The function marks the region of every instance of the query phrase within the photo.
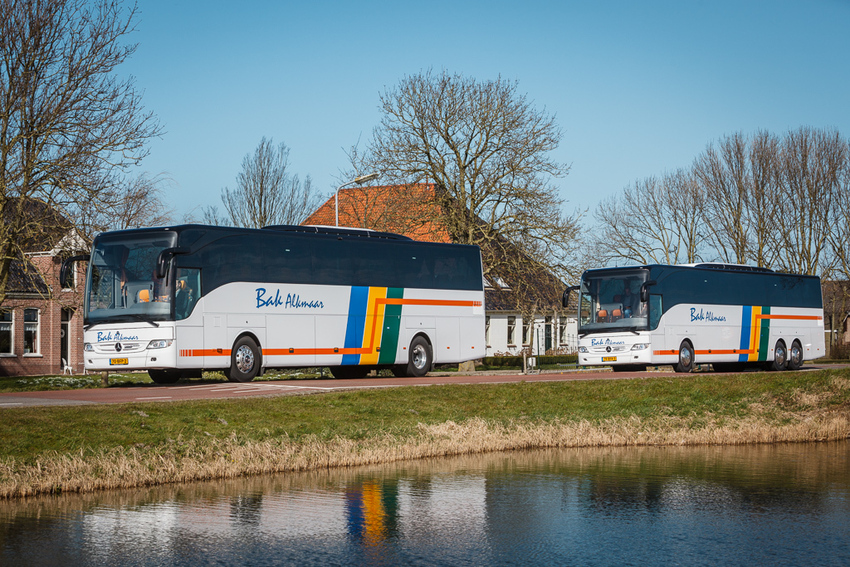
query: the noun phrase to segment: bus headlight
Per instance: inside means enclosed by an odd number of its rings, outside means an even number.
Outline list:
[[[92,344],[90,343],[85,343],[84,347],[84,351],[87,352],[94,352],[94,348]]]
[[[588,353],[588,349],[586,347],[582,346],[581,345],[578,349],[578,352],[581,353],[585,354]]]
[[[147,349],[160,349],[169,347],[173,344],[173,340],[153,340],[148,343]]]
[[[645,350],[649,348],[649,344],[647,343],[637,343],[639,344],[634,344],[631,348],[632,351],[638,351]]]

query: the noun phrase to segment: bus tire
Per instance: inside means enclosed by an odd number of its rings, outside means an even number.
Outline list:
[[[234,382],[250,382],[258,375],[261,365],[261,356],[259,348],[254,339],[249,336],[243,336],[236,341],[231,352],[231,365],[228,374],[229,381]]]
[[[779,339],[775,345],[773,362],[769,363],[769,369],[777,371],[781,371],[786,369],[788,365],[788,352],[785,344],[783,340]]]
[[[687,340],[683,340],[679,349],[679,361],[674,367],[674,371],[681,373],[689,373],[693,371],[695,354],[692,344]]]
[[[795,339],[792,344],[788,357],[788,361],[787,368],[790,370],[799,370],[803,364],[804,355],[801,343]]]
[[[179,370],[151,369],[148,373],[152,381],[157,384],[175,384],[181,377],[181,373]]]
[[[409,350],[409,360],[406,369],[406,375],[412,377],[420,377],[425,376],[432,366],[433,357],[430,344],[423,336],[415,336],[411,342]]]
[[[338,366],[330,367],[331,373],[335,379],[355,379],[364,378],[369,373],[370,369],[368,366],[352,365],[346,365],[344,366]]]

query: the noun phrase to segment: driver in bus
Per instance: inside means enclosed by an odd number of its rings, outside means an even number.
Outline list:
[[[624,313],[624,317],[632,317],[637,311],[639,301],[637,296],[631,292],[630,283],[626,280],[624,287],[624,292],[622,298]]]

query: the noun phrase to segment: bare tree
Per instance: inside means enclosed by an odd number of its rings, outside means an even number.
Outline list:
[[[706,206],[704,214],[708,232],[724,262],[746,264],[749,255],[750,239],[747,220],[747,206],[749,194],[752,189],[752,176],[748,158],[747,144],[742,135],[736,134],[722,140],[717,150],[711,144],[703,154],[696,159],[694,165],[694,173],[704,189]]]
[[[76,212],[99,205],[120,182],[128,170],[148,154],[145,143],[161,131],[154,117],[144,111],[131,78],[123,79],[116,74],[117,67],[135,52],[136,45],[121,43],[132,30],[136,7],[124,8],[121,3],[108,0],[8,0],[0,3],[0,207],[5,222],[0,227],[0,303],[4,301],[11,262],[22,258],[21,242],[26,242],[34,230],[40,231],[51,228],[26,218],[26,203],[36,200],[73,218]]]
[[[242,163],[242,170],[237,176],[236,188],[232,190],[225,188],[222,192],[221,199],[230,221],[235,226],[260,228],[264,226],[280,224],[299,224],[319,203],[319,196],[313,193],[311,179],[308,175],[302,183],[298,176],[290,174],[287,170],[289,166],[289,148],[283,143],[275,146],[272,140],[263,137],[253,154],[246,155]]]
[[[673,264],[681,262],[694,262],[700,259],[701,244],[703,240],[703,228],[699,214],[703,204],[703,197],[693,176],[687,170],[680,170],[660,178],[650,177],[624,189],[621,194],[603,200],[594,212],[599,228],[594,237],[594,249],[598,257],[607,262],[646,264],[656,263]]]
[[[836,204],[840,202],[840,191],[844,173],[849,159],[847,145],[837,132],[818,130],[804,127],[788,133],[781,146],[781,160],[779,164],[783,192],[780,198],[784,212],[780,226],[780,247],[776,260],[778,269],[795,273],[829,275],[833,260],[829,253],[829,238],[837,216]]]
[[[558,147],[562,135],[553,116],[535,108],[517,89],[517,83],[503,80],[479,81],[459,75],[428,72],[403,78],[396,88],[386,90],[381,96],[382,119],[372,136],[366,162],[392,184],[433,183],[436,187],[432,209],[455,242],[481,245],[487,271],[498,270],[503,242],[522,248],[528,256],[557,270],[559,266],[570,266],[582,213],[566,214],[553,180],[568,174],[569,167],[553,161],[549,153]]]
[[[163,192],[163,186],[168,180],[162,176],[152,177],[142,174],[136,177],[128,179],[118,187],[104,188],[96,205],[80,209],[75,216],[75,222],[78,232],[89,245],[98,232],[169,224],[172,220],[172,211],[166,207]]]

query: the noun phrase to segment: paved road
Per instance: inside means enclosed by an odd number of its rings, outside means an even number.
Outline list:
[[[615,379],[656,376],[665,372],[613,372],[609,370],[597,371],[593,370],[522,375],[518,374],[431,375],[419,378],[372,377],[354,380],[319,379],[313,380],[263,381],[246,383],[231,383],[227,382],[196,384],[189,382],[166,386],[152,384],[91,389],[14,393],[0,393],[0,409],[12,407],[154,402],[268,396],[293,395],[335,391],[416,385],[497,383]],[[818,370],[819,366],[809,365],[803,370]]]
[[[227,382],[196,384],[190,382],[164,386],[152,384],[91,389],[12,393],[0,393],[0,408],[28,406],[69,405],[173,401],[258,396],[295,395],[322,392],[417,385],[498,383],[603,379],[624,378],[648,375],[652,373],[613,373],[609,371],[594,372],[577,372],[532,374],[526,375],[517,374],[431,375],[419,378],[371,377],[354,380],[321,379],[311,380],[263,381],[244,383],[231,383]]]

